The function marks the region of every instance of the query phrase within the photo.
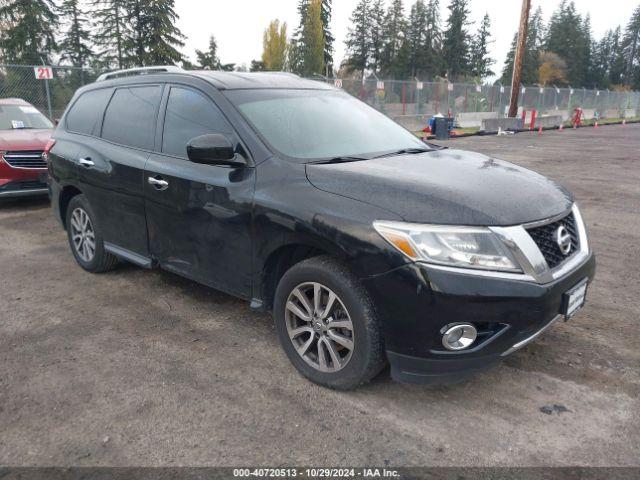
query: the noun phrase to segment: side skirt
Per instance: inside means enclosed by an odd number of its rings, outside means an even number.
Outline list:
[[[147,257],[140,255],[123,248],[107,242],[104,242],[104,247],[106,251],[116,256],[121,259],[147,269],[151,269],[153,264],[151,259]]]

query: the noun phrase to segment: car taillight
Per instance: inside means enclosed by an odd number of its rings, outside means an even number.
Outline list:
[[[47,143],[44,150],[44,153],[48,155],[55,144],[57,142],[53,139],[50,139]]]
[[[43,160],[46,162],[50,161],[49,160],[49,154],[56,142],[54,139],[49,139],[49,140],[46,145],[43,154]]]

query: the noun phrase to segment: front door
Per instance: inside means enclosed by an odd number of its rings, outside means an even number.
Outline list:
[[[210,98],[198,90],[180,86],[172,86],[166,96],[164,122],[161,134],[160,152],[150,156],[145,169],[145,191],[147,224],[151,254],[164,268],[241,297],[249,297],[251,290],[251,227],[252,204],[255,181],[255,169],[250,167],[238,168],[197,164],[189,161],[186,152],[186,145],[192,139],[203,134],[222,133],[238,141],[233,129]],[[241,154],[242,148],[238,146],[237,151]]]

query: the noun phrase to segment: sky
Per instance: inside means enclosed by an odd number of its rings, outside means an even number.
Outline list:
[[[187,38],[182,53],[195,60],[194,49],[206,50],[209,36],[215,35],[218,45],[219,56],[222,63],[250,64],[252,59],[260,59],[262,51],[262,38],[264,30],[272,19],[277,19],[287,22],[291,34],[299,22],[296,7],[298,0],[175,0],[176,11],[180,18],[178,25]],[[494,71],[500,73],[515,32],[518,28],[521,0],[471,0],[472,19],[475,23],[470,30],[475,31],[485,13],[489,13],[492,23],[493,42],[491,46],[491,55],[496,61]],[[626,25],[634,8],[640,4],[640,0],[576,0],[577,9],[582,14],[590,13],[594,36],[599,39],[608,29]],[[336,38],[334,46],[334,59],[337,66],[341,63],[345,55],[344,41],[348,32],[350,16],[358,0],[333,0],[332,32]],[[540,5],[547,21],[562,0],[532,0],[532,11]],[[447,17],[449,0],[441,0],[443,24]],[[404,0],[406,14],[414,0]]]

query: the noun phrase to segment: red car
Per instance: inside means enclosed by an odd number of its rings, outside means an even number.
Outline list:
[[[53,123],[32,105],[21,99],[0,99],[0,198],[43,195],[48,193],[47,180],[47,157],[45,152],[54,127]]]

